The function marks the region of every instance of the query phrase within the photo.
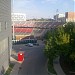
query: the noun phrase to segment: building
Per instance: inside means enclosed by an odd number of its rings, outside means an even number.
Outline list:
[[[1,73],[6,71],[8,69],[9,65],[10,53],[11,48],[12,49],[11,35],[11,0],[0,0],[0,71],[0,75],[4,75],[2,74]]]
[[[67,22],[75,22],[75,12],[67,12],[65,13],[66,21]]]
[[[12,21],[26,21],[26,14],[22,13],[12,13]]]
[[[26,20],[26,14],[22,13],[12,13],[11,16],[12,24],[13,32],[13,36],[12,34],[13,38],[12,36],[13,41],[15,38],[15,32],[14,34],[15,30],[14,32],[15,28],[14,26],[17,25],[24,25],[24,24]]]
[[[58,14],[54,15],[54,20],[58,22],[65,22],[65,14]]]

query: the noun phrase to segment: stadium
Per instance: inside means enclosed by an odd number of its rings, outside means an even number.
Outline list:
[[[31,39],[38,38],[36,39],[41,39],[41,37],[43,37],[46,32],[51,28],[53,28],[59,25],[63,25],[65,23],[63,22],[57,22],[43,21],[17,21],[13,23],[15,25],[12,26],[12,30],[14,38],[14,40],[18,40]]]

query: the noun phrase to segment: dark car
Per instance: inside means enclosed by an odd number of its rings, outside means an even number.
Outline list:
[[[32,44],[38,46],[40,45],[37,43]]]

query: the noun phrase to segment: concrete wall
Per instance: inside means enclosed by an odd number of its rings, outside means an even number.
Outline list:
[[[1,73],[2,68],[3,70],[2,66],[3,66],[5,70],[9,67],[9,60],[10,56],[9,58],[10,54],[10,50],[12,49],[11,36],[12,35],[11,32],[11,0],[0,0],[0,75]]]

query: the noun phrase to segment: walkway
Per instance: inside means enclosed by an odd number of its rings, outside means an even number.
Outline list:
[[[20,67],[22,63],[18,62],[18,61],[11,57],[10,60],[11,58],[11,63],[15,63],[15,66],[13,68],[11,73],[9,74],[12,75],[18,75],[19,67]]]
[[[57,58],[53,61],[54,68],[57,74],[58,75],[66,75],[63,71],[60,65],[59,61],[59,57]]]

